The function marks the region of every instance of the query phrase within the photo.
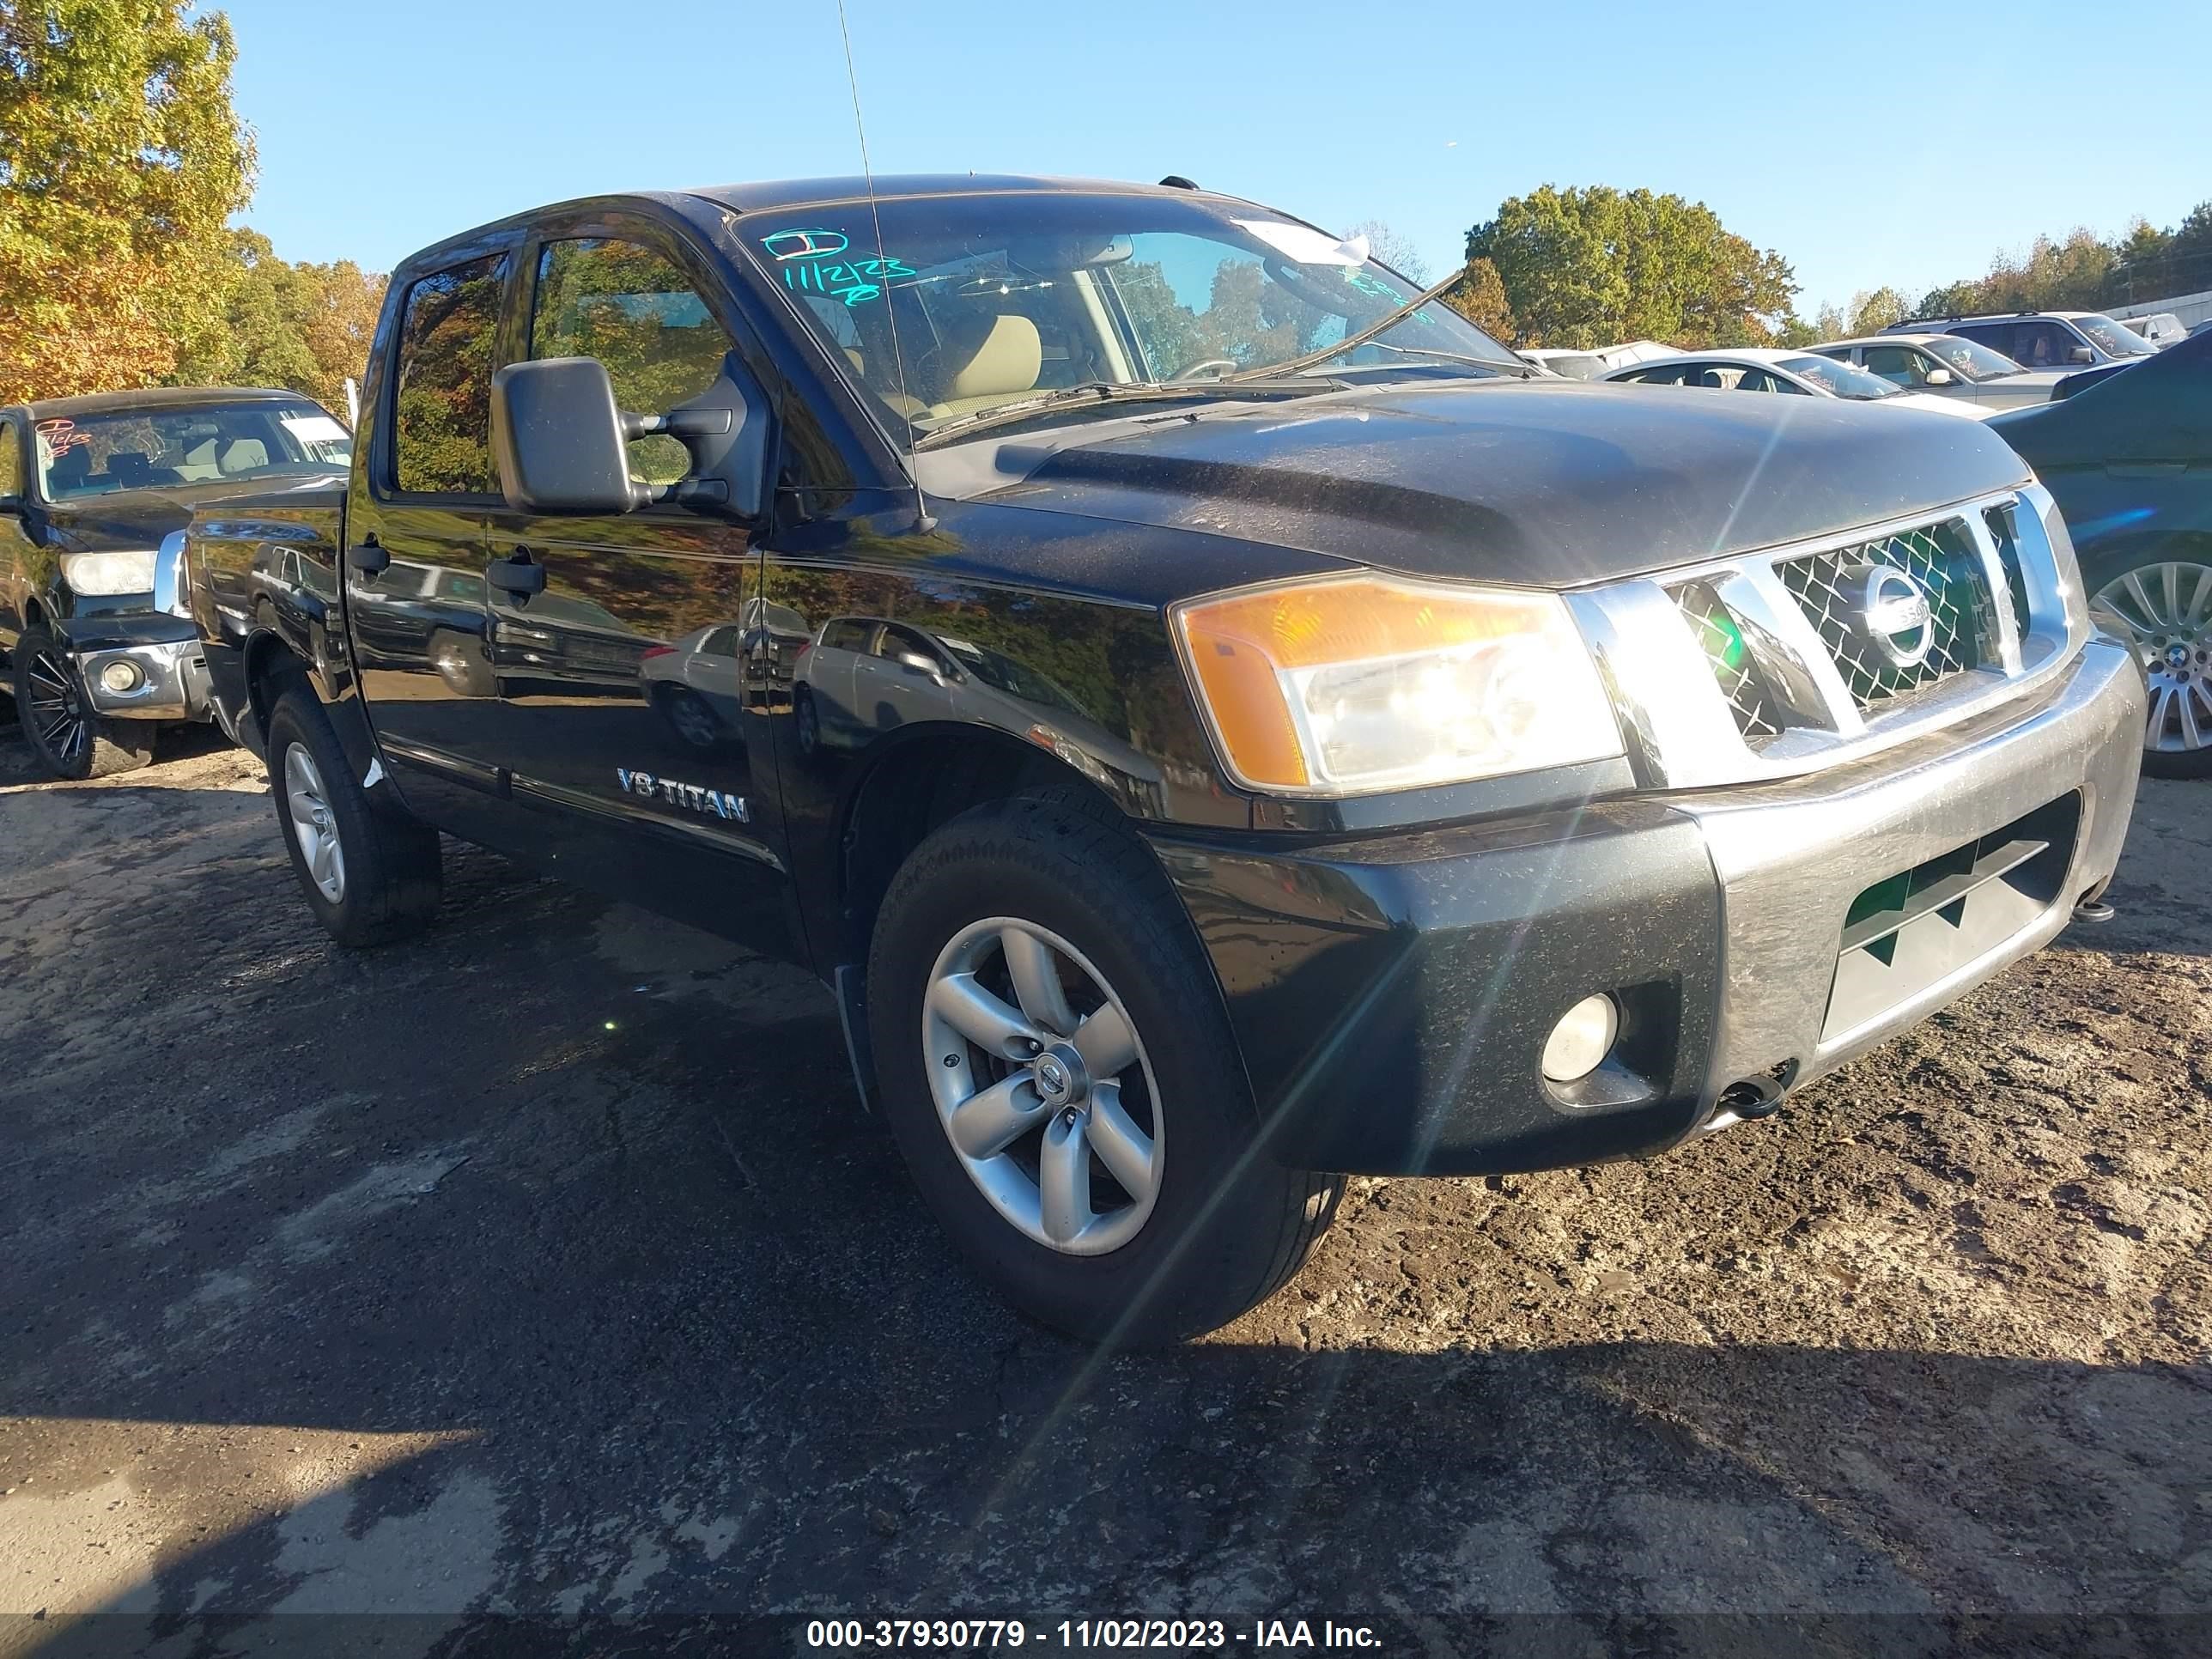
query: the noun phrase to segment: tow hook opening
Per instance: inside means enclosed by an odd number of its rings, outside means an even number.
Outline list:
[[[1717,1116],[1726,1114],[1746,1121],[1770,1115],[1778,1109],[1799,1069],[1799,1062],[1794,1059],[1779,1063],[1760,1073],[1738,1079],[1723,1089],[1717,1103]]]
[[[2117,914],[2115,908],[2102,898],[2106,884],[2101,883],[2081,894],[2073,910],[2071,921],[2077,923],[2099,924],[2112,921]]]

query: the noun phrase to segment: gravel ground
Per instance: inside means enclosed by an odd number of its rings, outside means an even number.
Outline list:
[[[2109,927],[2084,930],[1759,1122],[1658,1161],[1501,1180],[1355,1183],[1338,1226],[1290,1291],[1212,1339],[1170,1354],[1098,1358],[1005,1312],[948,1255],[882,1134],[855,1109],[827,998],[800,973],[449,845],[447,914],[428,939],[370,956],[329,945],[295,890],[255,763],[206,739],[177,740],[154,769],[94,786],[40,785],[10,731],[0,762],[0,1655],[80,1653],[803,1651],[811,1615],[1220,1618],[1230,1648],[1261,1648],[1272,1620],[1364,1626],[1389,1653],[1790,1650],[2203,1652],[2212,1628],[2212,1304],[2208,1304],[2209,786],[2147,783]]]

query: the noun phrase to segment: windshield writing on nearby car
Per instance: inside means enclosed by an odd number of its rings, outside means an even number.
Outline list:
[[[2107,354],[2116,356],[2154,356],[2157,348],[2115,320],[2101,314],[2091,313],[2072,319],[2075,326]]]
[[[894,423],[904,421],[916,437],[999,407],[1081,388],[1186,388],[1205,397],[1211,383],[1307,356],[1372,326],[1422,291],[1349,244],[1303,225],[1194,201],[1103,194],[1007,193],[881,203],[881,255],[873,214],[866,203],[812,210],[803,223],[737,226],[739,241],[797,304],[801,317]],[[1319,368],[1322,375],[1356,367],[1364,378],[1401,374],[1525,374],[1519,359],[1443,304],[1431,301]]]
[[[1784,359],[1778,367],[1838,397],[1859,401],[1896,396],[1901,388],[1859,368],[1822,356],[1807,356]]]
[[[313,403],[258,400],[49,417],[35,422],[40,491],[46,500],[62,501],[132,489],[162,487],[228,479],[246,480],[322,471],[349,463],[352,441],[343,425]]]
[[[2020,363],[1987,347],[1960,336],[1946,336],[1926,343],[1926,349],[1966,380],[1975,383],[2024,372]]]

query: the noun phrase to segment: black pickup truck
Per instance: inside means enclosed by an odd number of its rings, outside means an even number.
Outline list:
[[[349,484],[225,506],[188,533],[189,588],[221,718],[264,756],[307,901],[337,939],[367,945],[422,927],[439,904],[441,830],[814,968],[837,992],[860,1093],[884,1112],[927,1201],[976,1267],[1033,1315],[1102,1340],[1161,1340],[1221,1324],[1286,1281],[1332,1218],[1346,1173],[1474,1175],[1650,1153],[1753,1115],[2099,910],[2133,808],[2145,691],[2134,655],[2091,626],[2064,523],[2023,463],[1978,424],[1812,399],[1717,398],[1549,380],[1350,243],[1261,205],[1196,190],[969,176],[768,185],[582,200],[469,231],[398,269],[374,340]]]
[[[22,730],[41,763],[56,776],[76,779],[129,770],[147,763],[160,725],[206,720],[210,713],[198,633],[185,616],[178,579],[181,532],[194,514],[216,514],[230,497],[342,483],[350,459],[350,434],[324,409],[294,392],[272,389],[159,388],[94,394],[0,409],[0,657]]]

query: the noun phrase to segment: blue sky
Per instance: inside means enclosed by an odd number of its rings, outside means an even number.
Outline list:
[[[1802,310],[1888,282],[1911,294],[1985,269],[1992,253],[2078,225],[2115,234],[2138,214],[2167,226],[2212,192],[2212,102],[2198,83],[2212,32],[2202,1],[2145,0],[2120,14],[2074,5],[1594,3],[1555,0],[1528,7],[1121,0],[1102,6],[846,0],[876,170],[1043,172],[1151,180],[1172,171],[1334,228],[1379,217],[1413,241],[1437,275],[1459,258],[1466,228],[1538,184],[1640,185],[1705,201],[1731,229],[1794,263]],[[605,190],[854,172],[858,157],[835,1],[389,0],[344,7],[314,0],[227,0],[240,46],[235,101],[258,136],[261,184],[246,217],[290,259],[350,258],[380,270],[428,241],[514,210]]]

